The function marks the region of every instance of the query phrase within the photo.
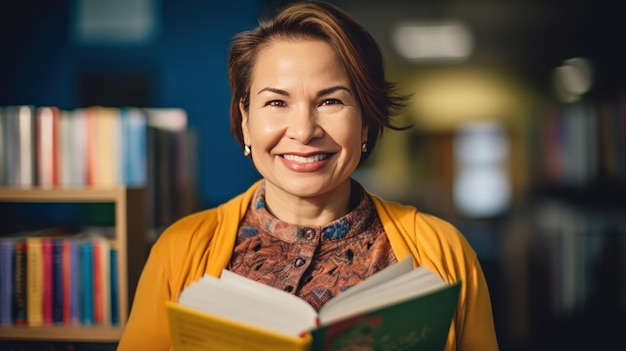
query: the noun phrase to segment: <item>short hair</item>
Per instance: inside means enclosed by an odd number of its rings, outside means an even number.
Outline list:
[[[246,111],[249,107],[250,89],[253,70],[259,50],[277,40],[311,39],[322,40],[332,47],[347,73],[355,91],[356,98],[361,108],[363,124],[368,126],[367,153],[362,154],[361,163],[370,155],[385,128],[399,130],[407,128],[395,126],[392,120],[406,105],[407,97],[394,94],[395,85],[386,80],[382,53],[378,44],[368,30],[349,14],[334,5],[320,1],[305,1],[289,4],[279,9],[268,19],[261,19],[256,28],[236,34],[231,42],[228,64],[229,82],[232,93],[230,112],[231,132],[242,148],[244,143],[241,125],[242,117],[239,107],[240,102]]]

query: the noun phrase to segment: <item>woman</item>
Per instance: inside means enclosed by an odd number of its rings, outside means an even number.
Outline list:
[[[244,193],[216,208],[194,214],[180,220],[165,231],[154,245],[139,282],[129,321],[119,346],[120,350],[166,350],[171,347],[164,301],[176,301],[185,287],[205,274],[218,276],[223,268],[299,296],[318,309],[331,297],[412,253],[415,266],[425,265],[449,282],[464,281],[447,342],[447,350],[497,350],[489,293],[483,274],[474,252],[460,233],[448,223],[410,207],[385,201],[369,194],[350,176],[371,151],[385,128],[397,129],[390,118],[405,101],[391,92],[392,85],[385,80],[381,54],[377,44],[364,28],[351,17],[334,6],[319,2],[306,2],[289,5],[255,29],[240,34],[233,39],[229,60],[229,77],[233,95],[231,105],[231,130],[263,178]]]

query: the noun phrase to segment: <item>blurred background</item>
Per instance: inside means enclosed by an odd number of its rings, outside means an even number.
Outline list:
[[[410,105],[398,121],[415,126],[406,132],[387,132],[370,158],[354,176],[372,192],[390,200],[404,201],[448,220],[460,228],[477,251],[490,287],[501,350],[626,350],[626,199],[626,27],[623,2],[604,0],[464,0],[345,0],[331,1],[351,13],[369,29],[384,51],[389,79],[397,83],[398,92],[411,95]],[[235,0],[228,1],[144,0],[11,0],[0,3],[0,106],[25,104],[73,109],[92,105],[176,108],[184,110],[196,141],[192,157],[196,194],[186,212],[218,205],[247,188],[259,176],[229,133],[229,100],[226,60],[231,35],[254,26],[264,11],[287,1]]]

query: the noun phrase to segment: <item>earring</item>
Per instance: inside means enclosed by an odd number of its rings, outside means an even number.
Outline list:
[[[248,157],[251,153],[251,147],[248,145],[244,145],[244,156]]]
[[[361,149],[362,153],[366,153],[368,151],[366,142],[363,142],[361,146]]]

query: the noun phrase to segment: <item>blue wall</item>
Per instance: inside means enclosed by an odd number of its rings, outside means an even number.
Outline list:
[[[92,70],[99,67],[120,68],[131,71],[135,69],[149,72],[153,81],[153,94],[151,105],[159,107],[181,107],[187,111],[190,126],[198,135],[198,173],[200,206],[207,207],[220,203],[245,189],[258,175],[249,161],[244,157],[229,132],[229,112],[230,91],[228,87],[226,62],[228,42],[233,34],[254,26],[260,13],[267,6],[259,0],[191,1],[161,0],[160,31],[154,42],[141,46],[80,46],[71,39],[73,5],[71,1],[11,0],[0,5],[0,105],[29,104],[38,106],[53,105],[66,109],[79,108],[79,72],[86,67]]]

